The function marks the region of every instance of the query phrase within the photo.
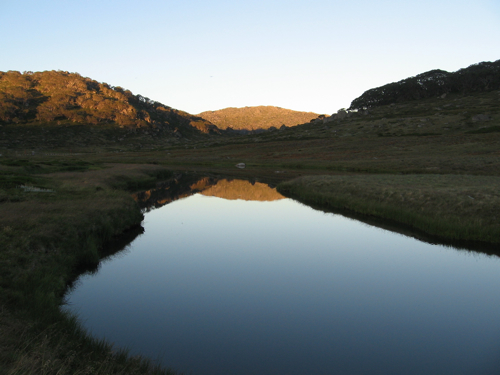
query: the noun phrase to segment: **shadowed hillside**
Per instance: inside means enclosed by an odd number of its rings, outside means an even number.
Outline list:
[[[481,92],[493,91],[500,89],[500,60],[493,62],[483,62],[475,64],[452,73],[438,69],[422,73],[414,77],[410,77],[400,81],[368,90],[359,97],[353,100],[349,109],[356,110],[372,107],[442,96],[444,97],[449,94],[455,94],[468,95]]]
[[[208,111],[200,113],[198,116],[214,124],[221,129],[245,130],[252,131],[263,129],[280,128],[284,125],[288,127],[307,122],[318,117],[317,113],[295,111],[273,106],[259,106],[255,107],[233,108],[228,108],[216,111]]]
[[[121,133],[134,133],[147,134],[157,138],[191,136],[199,134],[220,133],[216,126],[203,119],[172,108],[119,87],[115,87],[72,73],[60,71],[26,72],[9,71],[0,73],[0,125],[58,127],[80,125],[88,126],[95,130],[108,129],[122,129]]]

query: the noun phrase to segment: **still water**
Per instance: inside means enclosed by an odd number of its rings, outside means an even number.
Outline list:
[[[184,185],[166,186],[163,190],[146,192],[135,196],[145,207],[144,233],[113,257],[102,263],[96,274],[83,274],[67,296],[67,308],[79,315],[84,326],[96,336],[150,357],[172,368],[192,374],[500,374],[500,261],[499,257],[430,244],[338,215],[315,210],[290,199],[285,199],[267,185],[234,180],[201,179]]]

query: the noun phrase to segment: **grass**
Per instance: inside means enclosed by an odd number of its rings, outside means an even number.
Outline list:
[[[28,326],[23,319],[14,318],[3,311],[0,315],[0,320],[3,337],[0,342],[3,346],[0,358],[3,364],[10,363],[9,369],[3,368],[4,374],[138,374],[172,374],[172,372],[164,369],[143,358],[130,356],[126,350],[114,350],[112,346],[104,341],[96,340],[88,337],[73,316],[62,316],[58,321],[41,328]],[[17,339],[12,343],[12,337]]]
[[[2,164],[0,191],[4,200],[0,205],[0,350],[1,374],[172,374],[169,370],[163,369],[146,359],[127,355],[125,351],[115,351],[109,343],[94,339],[85,333],[75,317],[61,311],[59,307],[67,287],[84,267],[95,267],[103,256],[105,247],[120,234],[139,225],[143,217],[138,206],[130,196],[129,190],[139,187],[151,187],[160,178],[171,176],[170,172],[159,166],[94,164],[68,160],[61,170],[61,163],[44,163],[12,160]],[[21,183],[45,188],[28,190],[16,187]]]
[[[480,128],[476,130],[467,131],[468,134],[482,134],[489,133],[500,132],[500,126],[492,126],[488,127]]]
[[[336,209],[345,209],[358,213],[391,220],[415,228],[432,235],[454,240],[477,241],[500,244],[500,176],[440,175],[354,175],[352,176],[307,176],[279,184],[278,191],[283,194],[310,204],[315,204]]]

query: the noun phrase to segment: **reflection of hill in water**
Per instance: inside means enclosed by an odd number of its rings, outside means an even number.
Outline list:
[[[132,195],[143,211],[148,211],[155,208],[158,208],[173,201],[198,193],[208,196],[212,196],[230,200],[234,200],[238,199],[250,201],[272,201],[286,198],[279,194],[276,190],[263,183],[243,180],[236,180],[220,179],[213,177],[198,177],[186,174],[179,174],[174,178],[159,185],[156,189],[136,193]]]
[[[218,180],[213,178],[208,177],[204,177],[202,178],[201,178],[190,186],[190,190],[194,193],[198,193],[203,191],[209,188],[215,184],[216,185]]]
[[[276,190],[263,183],[244,180],[236,180],[213,177],[200,177],[193,174],[183,173],[178,173],[175,177],[158,185],[156,189],[136,193],[132,196],[137,201],[143,212],[158,208],[176,200],[200,193],[206,196],[212,196],[232,200],[240,199],[245,200],[270,201],[287,198],[279,194]],[[433,244],[440,244],[458,249],[470,250],[496,256],[500,256],[497,246],[493,245],[477,243],[467,243],[450,240],[444,240],[438,237],[433,237],[401,224],[356,213],[346,210],[330,210],[320,206],[305,204],[315,209],[340,215],[374,226],[415,238],[419,240]]]
[[[244,180],[219,180],[216,184],[201,191],[201,194],[208,196],[212,196],[232,200],[240,199],[250,201],[272,201],[286,198],[279,193],[278,193],[275,188],[271,188],[267,184],[256,182],[252,184],[251,182]]]

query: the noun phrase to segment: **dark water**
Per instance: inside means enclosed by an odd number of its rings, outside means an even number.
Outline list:
[[[500,261],[497,257],[430,244],[337,215],[318,211],[289,199],[281,199],[265,185],[254,184],[256,191],[246,182],[210,181],[190,187],[205,194],[191,195],[177,186],[175,198],[163,199],[164,206],[146,213],[144,224],[145,233],[137,238],[122,252],[103,264],[95,275],[82,275],[75,289],[68,294],[69,309],[78,313],[85,326],[98,337],[104,337],[120,346],[159,360],[166,365],[187,373],[204,374],[500,374]],[[142,201],[154,199],[155,191],[142,194]]]

